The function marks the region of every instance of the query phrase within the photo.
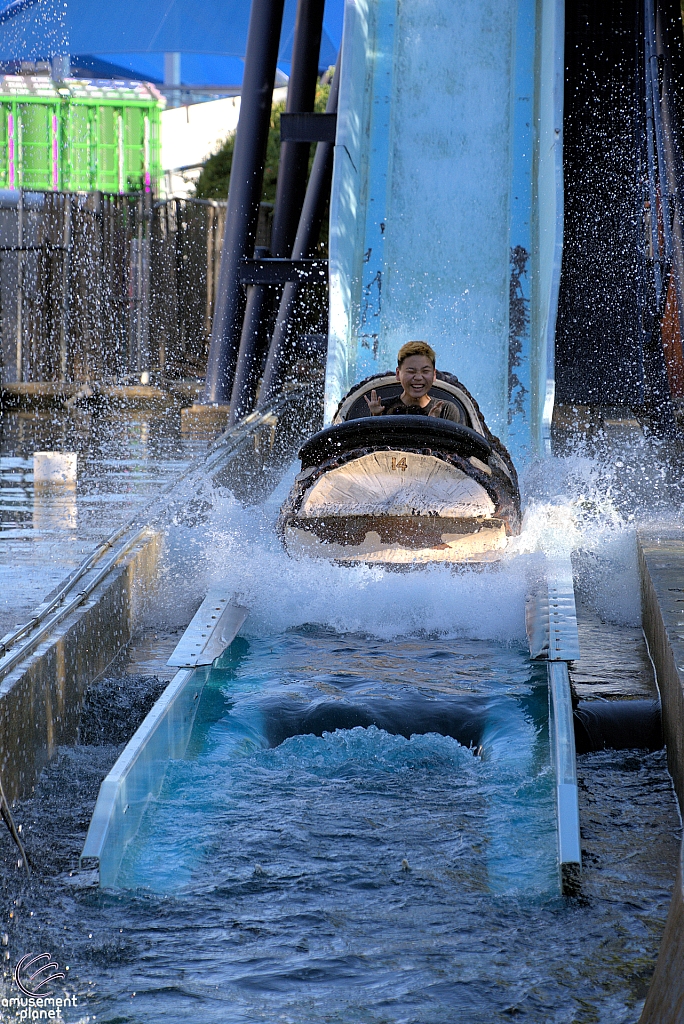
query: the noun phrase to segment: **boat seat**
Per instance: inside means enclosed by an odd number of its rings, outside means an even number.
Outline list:
[[[334,422],[338,423],[368,417],[369,413],[366,398],[374,389],[382,401],[398,397],[402,392],[402,386],[393,374],[371,379],[352,391],[339,410]],[[469,410],[466,396],[451,384],[437,380],[429,392],[430,397],[451,402],[457,410],[460,424],[475,430],[479,433],[483,433],[482,428],[473,411]]]

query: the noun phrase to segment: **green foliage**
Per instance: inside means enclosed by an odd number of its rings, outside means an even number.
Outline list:
[[[198,198],[226,200],[228,194],[234,147],[235,133],[231,133],[217,152],[206,161],[195,187],[194,196]],[[273,105],[272,109],[267,147],[262,196],[262,202],[274,203],[276,194],[277,180],[280,149],[280,115],[285,109],[285,104],[281,102]],[[325,110],[330,88],[329,84],[319,84],[316,91],[315,112],[321,112]],[[313,158],[313,152],[310,158],[310,166]]]

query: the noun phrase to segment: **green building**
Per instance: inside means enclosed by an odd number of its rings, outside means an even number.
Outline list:
[[[157,191],[161,174],[160,153],[160,114],[164,101],[154,86],[143,82],[69,79],[58,82],[46,76],[0,75],[0,188],[46,190],[124,192]]]

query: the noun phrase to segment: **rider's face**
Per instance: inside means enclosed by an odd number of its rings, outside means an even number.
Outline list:
[[[405,394],[416,399],[426,396],[436,377],[435,369],[429,359],[421,355],[408,356],[397,369],[396,374],[397,378],[402,385]]]

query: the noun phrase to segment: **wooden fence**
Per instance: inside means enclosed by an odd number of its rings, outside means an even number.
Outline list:
[[[155,201],[150,196],[29,192],[0,195],[0,382],[63,381],[137,382],[144,370],[163,380],[202,376],[206,363],[218,277],[226,204],[212,201],[175,199]],[[268,244],[269,210],[264,203],[260,220],[258,244]]]

